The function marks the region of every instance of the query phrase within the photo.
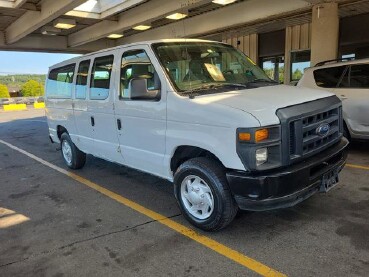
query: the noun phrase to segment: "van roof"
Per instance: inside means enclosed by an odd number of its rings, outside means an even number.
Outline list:
[[[155,43],[168,42],[214,42],[222,44],[222,42],[206,40],[198,39],[163,39],[159,40],[153,40],[138,42],[121,45],[109,48],[104,49],[94,52],[89,53],[81,56],[69,59],[53,65],[48,68],[51,69],[63,66],[71,63],[76,62],[83,57],[86,57],[97,54],[113,50],[127,47],[131,46],[144,45],[151,45]]]

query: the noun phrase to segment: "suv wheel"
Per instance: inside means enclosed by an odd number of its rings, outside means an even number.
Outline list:
[[[218,162],[203,157],[199,157],[184,162],[177,170],[174,176],[174,181],[175,195],[184,216],[190,223],[203,230],[208,231],[215,231],[223,228],[230,224],[236,215],[238,208],[230,191],[225,175],[225,170]]]
[[[71,139],[68,133],[64,132],[61,136],[60,140],[61,142],[61,150],[63,159],[68,167],[72,169],[78,169],[82,168],[85,164],[86,160],[86,154],[78,149],[74,144]]]

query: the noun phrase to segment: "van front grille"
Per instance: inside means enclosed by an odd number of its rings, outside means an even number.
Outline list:
[[[340,138],[340,130],[341,108],[337,107],[323,112],[321,112],[311,115],[302,117],[296,120],[291,121],[289,124],[290,142],[289,140],[291,160],[292,159],[297,156],[299,157],[306,156],[314,152],[324,149]],[[329,130],[324,134],[319,134],[319,128],[328,126]]]
[[[342,108],[342,104],[339,98],[335,96],[332,96],[308,102],[279,109],[276,114],[279,118],[281,123],[282,143],[282,148],[281,157],[283,166],[295,163],[326,149],[340,140],[342,136],[343,129]]]

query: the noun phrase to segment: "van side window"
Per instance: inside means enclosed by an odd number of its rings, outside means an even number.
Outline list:
[[[75,94],[76,99],[85,99],[86,97],[87,80],[90,63],[90,60],[86,60],[81,62],[80,62],[76,79],[76,85]]]
[[[107,99],[109,95],[110,81],[113,64],[114,58],[113,54],[108,56],[95,58],[91,75],[90,92],[90,100],[102,100]]]
[[[53,98],[68,99],[72,97],[72,86],[75,67],[75,63],[58,68],[52,69],[49,74],[47,82],[46,92],[48,98]]]
[[[131,80],[137,78],[142,78],[147,80],[147,87],[148,91],[156,91],[160,89],[160,80],[149,58],[144,50],[134,50],[125,52],[122,56],[121,64],[120,85],[120,99],[127,100],[139,100],[138,98],[133,99],[131,96],[130,85]],[[141,100],[148,100],[143,97]]]
[[[350,71],[350,87],[353,88],[369,88],[369,64],[361,64],[359,65],[352,65]]]
[[[343,74],[344,74],[347,67],[348,66],[337,66],[339,67],[334,67],[328,68],[318,69],[314,71],[314,78],[317,85],[317,86],[325,88],[336,88],[341,79]]]

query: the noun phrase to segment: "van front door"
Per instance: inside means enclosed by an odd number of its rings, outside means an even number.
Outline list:
[[[340,83],[334,92],[342,100],[344,117],[348,126],[355,135],[365,136],[369,136],[369,64],[358,64],[356,65],[351,65]]]
[[[163,164],[165,151],[166,113],[166,90],[165,83],[159,80],[164,80],[164,76],[160,76],[161,72],[155,69],[151,61],[156,58],[151,53],[149,47],[143,47],[139,49],[135,48],[126,49],[120,56],[121,62],[119,92],[116,96],[115,107],[115,113],[121,151],[124,158],[124,162],[129,166],[151,173],[164,176]],[[157,97],[153,98],[137,97],[133,97],[130,86],[132,80],[137,78],[146,79],[148,91],[157,92]]]

